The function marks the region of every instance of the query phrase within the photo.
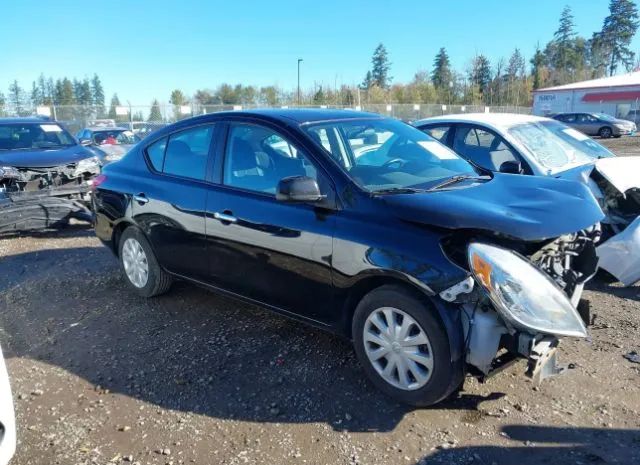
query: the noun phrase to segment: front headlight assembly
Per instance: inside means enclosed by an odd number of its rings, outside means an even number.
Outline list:
[[[561,336],[587,337],[587,330],[580,316],[560,287],[550,278],[528,261],[512,251],[499,247],[482,243],[471,243],[468,248],[469,266],[477,281],[487,293],[499,314],[514,327],[528,331]]]

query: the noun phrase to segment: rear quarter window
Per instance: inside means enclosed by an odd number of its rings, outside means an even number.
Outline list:
[[[168,137],[167,139],[166,137],[155,142],[148,147],[146,151],[150,162],[153,168],[158,172],[162,172],[163,168],[163,164],[165,151]]]

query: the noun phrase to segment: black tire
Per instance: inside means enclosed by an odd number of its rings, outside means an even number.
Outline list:
[[[432,405],[441,401],[449,396],[459,384],[454,378],[458,376],[452,363],[448,336],[446,331],[428,302],[419,298],[411,292],[398,285],[384,285],[368,293],[360,302],[355,311],[352,324],[352,332],[354,345],[357,356],[366,374],[376,387],[386,394],[399,402],[421,407]],[[407,390],[394,386],[383,378],[372,364],[367,355],[363,338],[366,321],[370,314],[381,307],[390,307],[398,309],[412,317],[419,325],[427,337],[431,346],[431,352],[433,359],[433,367],[430,377],[424,386],[414,390]]]
[[[132,226],[124,230],[119,239],[118,248],[118,255],[121,269],[128,286],[139,295],[146,298],[156,296],[167,292],[171,286],[173,280],[171,276],[159,266],[158,262],[149,243],[143,233],[137,228]],[[136,286],[131,280],[125,270],[123,259],[123,249],[125,242],[129,239],[133,239],[140,245],[144,252],[148,268],[148,272],[146,284],[142,287]]]
[[[612,128],[608,127],[603,127],[599,130],[598,134],[600,137],[606,139],[612,137],[613,133],[613,132]]]

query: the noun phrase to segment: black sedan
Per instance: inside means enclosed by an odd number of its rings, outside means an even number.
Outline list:
[[[527,359],[529,375],[541,378],[557,373],[554,353],[560,337],[586,337],[585,314],[579,302],[583,284],[596,271],[595,247],[603,213],[584,184],[547,178],[483,173],[426,134],[397,120],[360,112],[301,110],[259,110],[202,115],[167,126],[136,146],[120,162],[107,166],[93,184],[97,235],[117,256],[130,289],[147,298],[168,291],[174,279],[185,279],[351,338],[365,372],[380,389],[398,400],[416,405],[435,404],[460,387],[467,371],[486,378],[517,359]]]

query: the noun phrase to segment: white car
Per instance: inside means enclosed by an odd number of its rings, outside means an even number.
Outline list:
[[[7,465],[15,452],[16,442],[16,438],[15,419],[13,403],[10,385],[1,349],[0,350],[0,465]]]
[[[600,266],[625,285],[631,285],[640,280],[640,157],[617,157],[607,149],[589,137],[555,120],[527,115],[482,113],[475,114],[447,115],[420,120],[412,124],[449,147],[475,165],[488,171],[527,175],[546,176],[586,182],[605,213],[601,243],[597,248]]]

